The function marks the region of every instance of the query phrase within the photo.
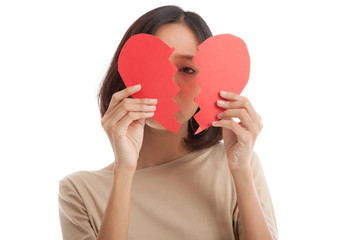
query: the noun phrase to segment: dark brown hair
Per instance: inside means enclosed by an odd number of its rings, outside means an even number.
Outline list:
[[[190,27],[200,42],[201,43],[213,35],[212,34],[206,22],[197,14],[193,12],[185,11],[176,6],[169,5],[156,8],[144,14],[134,22],[126,32],[117,48],[106,74],[100,85],[100,89],[98,93],[98,104],[102,118],[104,116],[108,108],[113,94],[126,88],[126,87],[117,69],[118,63],[118,58],[121,50],[127,40],[132,36],[136,34],[143,33],[154,35],[156,32],[162,25],[170,23],[183,23]],[[199,126],[193,115],[188,124],[188,136],[183,139],[186,146],[192,150],[196,150],[213,146],[222,139],[222,132],[220,127],[217,128],[212,126],[196,135],[193,134]],[[194,115],[201,109],[199,107]]]

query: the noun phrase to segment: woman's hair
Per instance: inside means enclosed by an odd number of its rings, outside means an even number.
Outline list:
[[[201,43],[213,35],[212,34],[206,22],[197,14],[193,12],[185,11],[176,6],[162,6],[147,12],[135,21],[126,32],[117,48],[106,74],[102,82],[97,96],[101,117],[104,116],[108,108],[113,94],[118,91],[125,89],[126,87],[118,71],[118,57],[124,45],[129,38],[135,34],[144,33],[154,35],[156,32],[162,25],[170,23],[180,23],[185,24],[191,28],[193,32]],[[185,145],[192,150],[194,150],[211,147],[217,143],[222,139],[222,133],[221,128],[216,128],[212,126],[196,135],[193,134],[199,125],[193,117],[188,121],[188,136],[183,139]],[[201,109],[199,107],[194,115]]]

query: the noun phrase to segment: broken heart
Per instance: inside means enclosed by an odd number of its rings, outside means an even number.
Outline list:
[[[126,86],[138,84],[142,84],[142,89],[133,95],[134,98],[158,98],[157,109],[153,117],[158,122],[167,129],[175,133],[179,130],[180,124],[174,116],[180,109],[173,99],[180,89],[172,79],[178,69],[173,65],[169,59],[174,50],[157,37],[147,34],[138,34],[131,37],[124,45],[118,59],[118,70]],[[196,134],[211,126],[212,121],[218,120],[216,115],[224,110],[216,106],[216,101],[220,98],[219,91],[222,90],[240,94],[248,82],[250,70],[250,58],[246,45],[242,39],[230,34],[224,34],[211,37],[198,46],[198,51],[193,59],[194,63],[199,67],[200,71],[195,79],[201,89],[201,93],[194,99],[201,110],[195,115],[195,119],[198,123],[199,127],[195,133]]]

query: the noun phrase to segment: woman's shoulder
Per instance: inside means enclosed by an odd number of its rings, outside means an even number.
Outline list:
[[[104,169],[99,169],[101,170],[82,170],[76,171],[66,175],[59,180],[59,183],[60,187],[65,186],[69,188],[75,188],[75,189],[82,185],[87,185],[92,183],[93,182],[101,182],[105,180],[110,179],[112,171]]]

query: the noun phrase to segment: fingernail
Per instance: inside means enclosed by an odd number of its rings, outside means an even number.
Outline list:
[[[219,100],[216,102],[220,105],[224,105],[225,103],[225,101],[221,100]]]
[[[222,95],[226,95],[228,93],[225,91],[220,91],[221,96]]]
[[[222,113],[217,114],[218,117],[221,117],[222,115]]]
[[[212,124],[214,126],[216,126],[218,123],[218,121],[213,121]]]
[[[134,90],[137,90],[141,88],[141,84],[136,84],[138,85],[133,86]]]
[[[150,102],[155,104],[156,102],[157,104],[157,99],[151,99]]]

